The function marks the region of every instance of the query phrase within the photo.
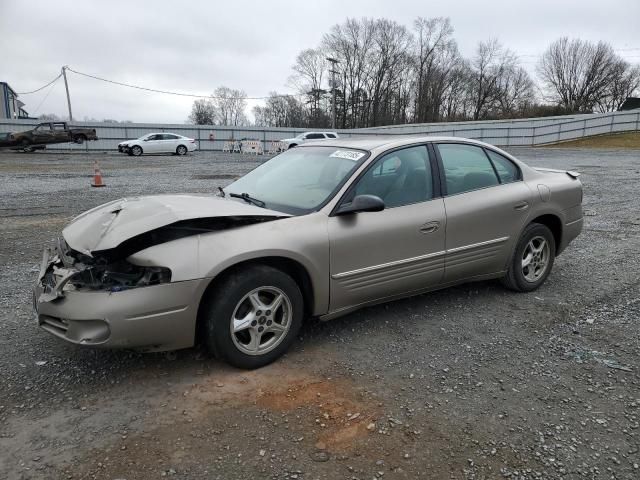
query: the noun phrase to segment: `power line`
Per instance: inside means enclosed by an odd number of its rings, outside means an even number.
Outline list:
[[[79,75],[113,84],[150,92],[159,93],[192,98],[219,99],[235,99],[258,100],[262,100],[275,97],[272,96],[250,97],[220,97],[209,95],[201,95],[155,89],[121,82],[77,71],[69,67],[65,67],[70,71]],[[302,96],[305,94],[284,94],[275,96],[276,97],[293,97]]]
[[[33,115],[36,115],[39,111],[40,108],[54,89],[56,83],[55,82],[61,77],[59,76],[58,76],[51,85],[51,87],[47,93],[36,108],[33,113]]]
[[[51,81],[45,85],[35,90],[27,92],[15,92],[19,95],[26,95],[36,93],[42,90],[52,84],[56,81],[61,77],[62,73],[60,73]]]

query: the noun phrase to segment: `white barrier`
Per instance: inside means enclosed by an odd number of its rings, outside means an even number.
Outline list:
[[[263,150],[262,143],[256,140],[243,140],[241,143],[241,153],[249,153],[259,155],[264,154]]]

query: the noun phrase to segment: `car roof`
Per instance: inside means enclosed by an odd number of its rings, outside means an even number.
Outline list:
[[[341,138],[319,141],[308,141],[298,147],[321,146],[332,146],[346,148],[351,148],[371,151],[381,149],[385,150],[390,148],[394,148],[417,143],[436,142],[451,142],[466,143],[483,146],[494,147],[481,141],[461,137],[396,135],[388,136],[371,135],[367,136],[341,137]]]

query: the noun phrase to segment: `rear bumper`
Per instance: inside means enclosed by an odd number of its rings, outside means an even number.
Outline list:
[[[581,217],[564,224],[560,245],[557,246],[556,251],[556,255],[559,255],[581,232],[583,228],[583,218]]]
[[[59,338],[74,344],[106,348],[137,348],[147,351],[157,351],[172,350],[189,347],[194,344],[197,313],[200,299],[207,285],[206,278],[138,288],[116,292],[65,290],[62,295],[54,299],[39,280],[34,289],[34,306],[38,323],[41,328]]]

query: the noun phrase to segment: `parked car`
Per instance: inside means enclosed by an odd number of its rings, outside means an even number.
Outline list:
[[[273,157],[219,192],[219,196],[164,195],[118,199],[79,215],[64,229],[57,248],[45,251],[34,294],[38,322],[44,330],[71,343],[97,347],[133,347],[157,351],[189,347],[202,340],[213,354],[240,368],[263,366],[282,355],[295,339],[304,319],[313,316],[327,321],[365,306],[471,281],[500,278],[506,287],[523,293],[538,289],[550,274],[555,259],[582,230],[582,187],[576,172],[529,167],[511,155],[486,143],[456,138],[416,137],[399,139],[355,139],[311,142]]]
[[[173,153],[179,155],[184,155],[197,149],[197,144],[195,139],[190,138],[172,133],[159,132],[161,133],[151,133],[144,135],[138,139],[125,141],[118,144],[118,152],[125,153],[135,156],[139,156],[143,154],[168,153]]]
[[[307,141],[312,140],[335,139],[339,138],[338,134],[334,132],[304,132],[293,138],[284,139],[279,141],[283,143],[283,149],[287,149],[295,147]]]
[[[38,124],[34,129],[27,131],[7,134],[4,139],[0,137],[0,147],[5,147],[21,149],[27,151],[31,151],[49,144],[67,143],[71,142],[81,144],[88,140],[97,140],[96,130],[89,128],[70,127],[66,122],[46,122]]]

